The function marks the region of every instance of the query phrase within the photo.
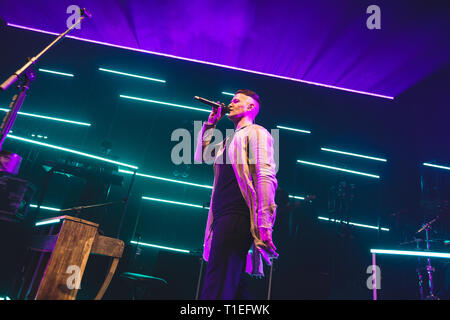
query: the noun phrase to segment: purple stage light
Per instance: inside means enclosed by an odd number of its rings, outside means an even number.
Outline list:
[[[97,44],[123,49],[150,54],[197,63],[239,71],[276,78],[286,80],[308,84],[327,88],[366,95],[393,100],[395,97],[379,94],[346,88],[310,81],[289,77],[268,73],[221,64],[195,59],[157,52],[125,46],[94,40],[73,36],[68,35],[65,37],[69,38]],[[8,26],[31,31],[54,35],[59,35],[59,33],[52,32],[40,29],[33,28],[10,23],[7,23]]]

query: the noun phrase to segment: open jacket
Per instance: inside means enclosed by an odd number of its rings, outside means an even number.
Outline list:
[[[224,158],[223,151],[225,142],[227,155],[231,161],[241,193],[249,207],[251,232],[254,240],[247,256],[246,267],[246,273],[255,276],[264,276],[262,258],[271,266],[271,258],[278,258],[278,253],[268,251],[260,236],[260,228],[266,228],[272,230],[276,216],[275,192],[277,187],[276,172],[276,167],[274,159],[274,153],[273,138],[269,132],[261,126],[254,124],[245,126],[236,131],[231,140],[229,138],[217,144],[211,144],[214,126],[210,126],[204,123],[201,131],[198,135],[195,156],[195,162],[201,162],[214,160],[214,174],[215,174],[213,191],[214,193],[218,172],[217,160]],[[203,259],[208,261],[211,246],[213,215],[211,203],[209,209],[204,241]]]

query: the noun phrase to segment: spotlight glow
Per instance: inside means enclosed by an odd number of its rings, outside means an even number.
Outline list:
[[[367,225],[358,223],[342,221],[338,220],[321,217],[319,215],[318,219],[321,220],[329,221],[338,223],[342,223],[340,222],[347,224],[365,228],[374,229],[378,230],[379,229],[383,231],[391,231],[387,228],[382,228],[384,227],[379,228],[376,226]]]
[[[372,249],[371,248],[370,253],[381,254],[402,255],[419,257],[438,258],[450,258],[450,253],[435,252],[419,251],[412,251],[394,250],[376,249]]]
[[[54,149],[71,153],[102,161],[115,164],[134,169],[138,169],[138,167],[127,164],[120,162],[115,161],[101,157],[74,150],[45,143],[12,135],[8,133],[7,138],[13,139],[34,144]]]
[[[41,115],[28,113],[22,112],[18,112],[19,115],[21,115],[38,118],[49,120],[57,121],[62,122],[74,124],[84,126],[91,126],[91,124],[82,122],[75,121],[64,119],[52,117]],[[11,109],[1,108],[0,107],[0,111],[8,112]]]
[[[322,151],[325,151],[337,153],[352,156],[359,157],[378,161],[387,162],[387,160],[382,158],[378,158],[369,156],[347,152],[337,150],[326,148],[321,148]]]
[[[205,188],[212,189],[213,187],[208,185],[204,185],[198,184],[182,181],[171,179],[155,176],[146,174],[136,173],[136,176],[144,177],[147,178],[160,180],[170,182],[188,185],[192,186]],[[119,172],[122,173],[131,174],[131,175],[135,173],[127,170],[119,169]]]
[[[298,163],[321,167],[334,170],[351,173],[355,174],[360,175],[366,176],[379,179],[380,177],[377,175],[370,174],[357,171],[349,170],[341,168],[335,167],[330,166],[321,164],[314,163],[301,160],[297,160]]]
[[[140,101],[153,103],[158,104],[175,107],[182,108],[199,111],[206,112],[210,113],[212,111],[205,109],[192,107],[183,105],[175,104],[167,102],[159,101],[155,100],[147,99],[136,97],[124,95],[120,95],[121,98],[123,98]]]
[[[188,250],[174,248],[163,246],[146,243],[133,241],[130,241],[130,243],[135,244],[137,244],[154,248],[161,249],[178,252],[185,253],[190,253],[190,251]]]
[[[427,163],[423,163],[424,166],[427,166],[437,168],[448,170],[450,170],[450,167],[442,166],[443,165],[438,165]]]
[[[166,81],[164,80],[137,75],[123,72],[109,69],[103,68],[99,68],[100,71],[102,71],[117,74],[131,77],[148,80],[158,82],[165,83]]]
[[[37,69],[42,72],[44,72],[54,74],[66,76],[70,77],[74,77],[74,75],[72,74],[60,72],[50,70],[41,68]]]
[[[186,206],[198,208],[203,209],[209,209],[209,207],[205,207],[200,205],[192,204],[188,203],[180,202],[169,200],[154,198],[150,197],[142,196],[142,199],[147,200],[172,204]]]
[[[267,73],[252,70],[230,66],[194,59],[188,58],[167,54],[152,51],[117,45],[109,43],[93,40],[68,35],[65,37],[83,41],[118,48],[139,52],[145,53],[177,59],[193,62],[234,70],[246,72],[254,74],[266,76],[292,81],[338,90],[355,93],[367,95],[377,97],[389,99],[394,99],[394,97],[385,95],[372,93],[368,92],[340,87],[304,80],[288,77]],[[14,24],[11,23],[7,23],[7,26],[48,34],[59,35],[59,33],[52,32],[43,30]]]
[[[277,125],[277,128],[287,130],[303,133],[311,134],[311,131],[298,129],[288,127]]]

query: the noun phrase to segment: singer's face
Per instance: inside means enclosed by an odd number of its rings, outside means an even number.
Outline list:
[[[253,100],[252,98],[240,93],[239,93],[234,96],[229,105],[230,109],[230,112],[228,113],[228,117],[232,120],[241,118],[245,116],[249,113],[252,108],[253,104]]]

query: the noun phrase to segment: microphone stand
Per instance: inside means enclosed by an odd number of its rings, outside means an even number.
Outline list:
[[[81,9],[80,16],[77,22],[60,35],[39,53],[35,56],[31,58],[28,58],[28,62],[23,67],[19,69],[0,85],[0,90],[5,91],[20,78],[19,90],[20,89],[19,93],[14,96],[10,105],[10,109],[5,116],[1,127],[0,138],[0,158],[4,157],[8,158],[10,157],[10,153],[3,151],[2,146],[6,137],[13,126],[14,122],[26,96],[26,93],[32,82],[36,79],[36,74],[32,66],[37,62],[39,58],[58,42],[68,33],[78,25],[85,17],[91,17],[91,14],[85,9]],[[4,171],[3,166],[0,170]]]

